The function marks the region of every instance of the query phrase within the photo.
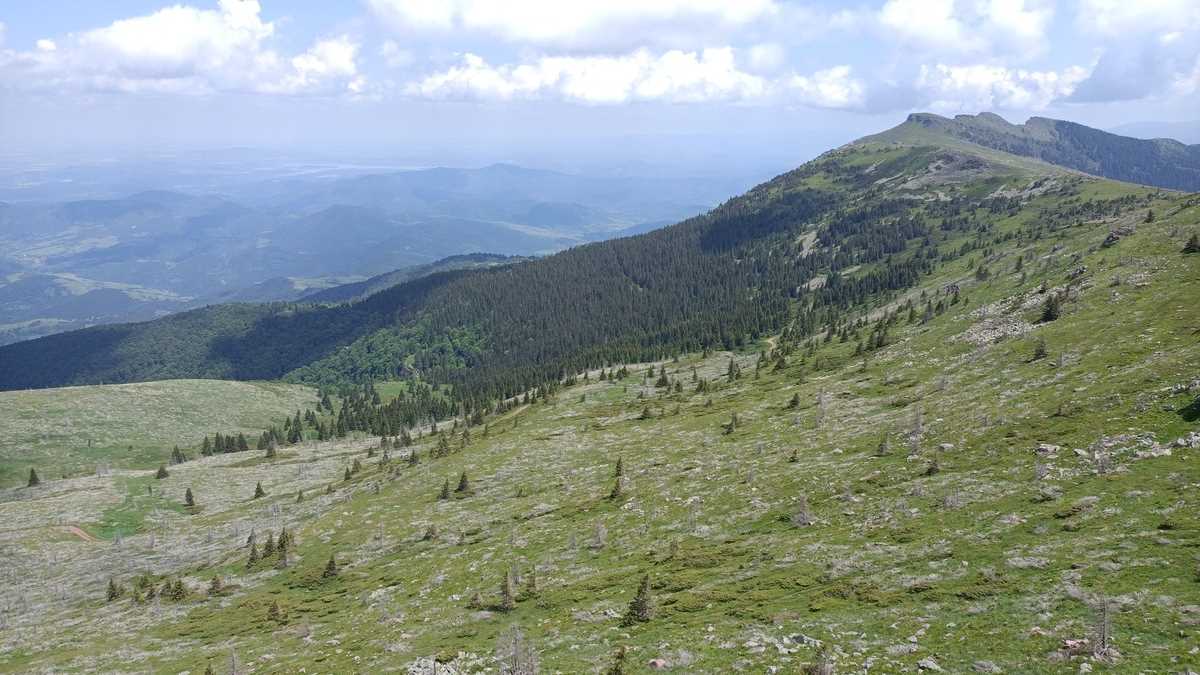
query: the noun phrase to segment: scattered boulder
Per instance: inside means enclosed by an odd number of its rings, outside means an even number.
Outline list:
[[[917,662],[919,670],[923,671],[944,672],[941,666],[931,657],[926,657]]]
[[[1019,556],[1010,558],[1006,561],[1009,566],[1020,569],[1045,569],[1049,563],[1045,558],[1035,557],[1029,557]]]
[[[1056,456],[1059,450],[1061,450],[1061,446],[1048,443],[1039,443],[1035,450],[1036,454],[1040,456],[1049,457]]]
[[[1200,449],[1200,432],[1192,431],[1185,436],[1175,439],[1174,446],[1178,448]]]
[[[1101,246],[1105,248],[1111,247],[1120,241],[1124,237],[1132,235],[1134,231],[1133,228],[1126,226],[1120,226],[1110,231],[1102,243]]]

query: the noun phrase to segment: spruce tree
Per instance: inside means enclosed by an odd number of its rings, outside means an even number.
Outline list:
[[[635,597],[630,603],[622,623],[627,626],[649,621],[652,617],[653,612],[652,601],[650,594],[650,580],[649,575],[645,575],[642,579]]]
[[[35,487],[40,485],[40,479],[35,469],[30,467],[29,477],[28,478],[27,487]]]
[[[623,457],[618,457],[614,472],[614,477],[622,477],[624,474]]]
[[[267,617],[269,621],[276,623],[281,623],[283,619],[283,613],[277,600],[274,600],[268,610]]]
[[[247,564],[247,568],[252,567],[258,563],[260,559],[258,548],[256,543],[251,543]]]
[[[107,589],[106,596],[108,602],[111,602],[119,598],[123,593],[123,589],[116,583],[114,579],[110,578]]]
[[[266,496],[266,493],[262,486],[261,481],[256,484],[255,493],[254,491],[253,499],[258,499]]]
[[[627,655],[627,647],[621,646],[614,655],[614,659],[612,665],[604,671],[604,675],[626,675],[627,672],[625,666]]]
[[[185,490],[184,503],[185,507],[192,508],[196,506],[194,499],[193,493],[190,487]]]
[[[208,591],[208,595],[217,595],[221,593],[223,589],[223,582],[218,574],[211,579]]]
[[[1040,318],[1040,322],[1046,323],[1057,320],[1061,315],[1061,301],[1057,293],[1051,293],[1045,300]]]
[[[338,574],[338,566],[334,556],[332,553],[322,573],[322,578],[326,579],[335,578]]]
[[[1182,251],[1185,254],[1200,253],[1200,235],[1193,233],[1186,244]]]
[[[449,480],[445,479],[444,483],[439,493],[438,500],[446,500],[450,499],[451,493],[450,489]]]
[[[471,489],[469,480],[467,474],[464,469],[461,475],[455,492],[465,494],[470,493]]]
[[[499,607],[500,610],[507,612],[516,608],[516,598],[515,581],[512,571],[507,570],[501,585],[500,593],[501,597]]]
[[[160,464],[160,466],[157,471],[155,475],[156,479],[163,479],[168,478],[169,474],[164,464]]]
[[[620,499],[623,495],[623,477],[617,477],[614,482],[614,484],[608,496],[608,499],[613,500]]]
[[[274,555],[276,551],[276,545],[273,533],[269,531],[263,548],[262,557],[265,558]]]

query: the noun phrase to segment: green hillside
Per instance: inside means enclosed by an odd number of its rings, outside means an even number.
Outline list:
[[[1068,121],[1034,117],[1021,125],[1011,124],[996,114],[959,115],[951,119],[928,113],[911,114],[904,123],[888,131],[862,139],[859,143],[897,142],[907,144],[934,142],[944,144],[949,140],[1023,157],[1028,157],[1111,179],[1184,191],[1200,191],[1200,145],[1188,145],[1169,139],[1144,140],[1113,134]]]
[[[409,377],[438,374],[478,395],[535,381],[543,385],[510,400],[487,399],[456,420],[405,425],[420,390],[389,384],[406,397],[363,413],[319,414],[316,422],[403,432],[416,442],[382,452],[378,435],[349,431],[340,439],[285,444],[272,460],[257,451],[219,455],[174,466],[163,480],[145,472],[57,481],[0,493],[13,576],[37,574],[57,593],[30,601],[17,587],[0,590],[10,629],[0,636],[0,671],[434,672],[497,672],[536,653],[541,672],[738,672],[1179,672],[1193,666],[1200,632],[1199,520],[1200,363],[1200,254],[1183,251],[1200,226],[1200,198],[1082,176],[1026,161],[954,147],[865,144],[839,149],[701,218],[666,231],[548,259],[570,261],[586,280],[605,255],[613,274],[599,283],[538,295],[573,278],[548,261],[445,277],[406,294],[402,318],[293,374],[313,377],[404,353]],[[460,334],[441,332],[465,313],[495,299],[486,288],[522,289],[529,311],[513,316],[503,304]],[[119,509],[132,513],[120,542],[91,542],[62,528],[72,524],[104,540]],[[292,539],[287,555],[249,562],[284,527]],[[517,317],[531,325],[488,333]],[[646,603],[633,603],[644,578]],[[190,488],[197,507],[181,506]]]
[[[44,479],[56,479],[66,475],[89,474],[104,466],[115,469],[157,467],[174,446],[189,447],[198,445],[203,436],[214,433],[258,432],[296,409],[313,406],[316,393],[309,387],[274,383],[246,383],[208,380],[178,380],[136,384],[76,387],[47,390],[0,392],[0,475],[0,487],[25,483],[30,467],[36,467]]]

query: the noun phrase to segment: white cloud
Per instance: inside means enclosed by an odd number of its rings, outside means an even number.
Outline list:
[[[396,68],[400,68],[412,65],[415,61],[415,57],[411,51],[404,49],[396,42],[392,40],[386,40],[380,47],[379,53],[389,67]]]
[[[843,65],[816,72],[810,76],[794,75],[785,84],[800,102],[811,106],[829,108],[855,108],[863,106],[866,99],[866,88],[864,84],[853,77],[851,67]]]
[[[274,23],[261,19],[258,0],[219,0],[217,9],[200,9],[185,5],[170,6],[147,15],[117,20],[110,25],[70,35],[61,41],[39,40],[36,52],[9,52],[0,63],[0,79],[13,86],[61,91],[74,89],[195,94],[228,91],[289,94],[355,92],[365,86],[355,61],[358,46],[346,37],[320,40],[305,52],[292,57],[281,56],[267,45],[275,33]]]
[[[1048,28],[1053,15],[1053,5],[1046,0],[887,0],[878,12],[877,19],[886,36],[896,37],[904,44],[934,51],[948,51],[966,53],[1004,52],[1026,55],[1043,50]]]
[[[960,66],[938,64],[932,67],[922,66],[916,86],[927,98],[934,109],[948,111],[1004,109],[1034,110],[1043,109],[1056,100],[1069,96],[1088,74],[1086,68],[1070,67],[1060,71],[1036,71],[981,64]]]
[[[668,51],[657,56],[643,49],[624,56],[543,57],[526,64],[493,66],[477,55],[466,54],[459,65],[411,84],[406,88],[409,94],[428,98],[513,99],[553,99],[592,104],[609,104],[651,100],[668,102],[733,101],[759,98],[766,93],[768,84],[763,78],[738,70],[731,48],[712,48],[698,52]]]
[[[748,62],[751,69],[762,72],[769,72],[776,71],[784,65],[787,57],[785,49],[777,43],[754,44],[748,51]]]
[[[582,47],[625,45],[631,42],[671,42],[709,30],[743,26],[772,15],[778,10],[775,0],[616,0],[511,0],[504,2],[489,0],[368,0],[367,5],[387,23],[397,30],[440,30],[463,29],[493,35],[508,41],[547,45]]]
[[[437,99],[509,100],[556,100],[588,104],[618,104],[636,101],[653,101],[673,103],[731,102],[746,103],[792,102],[814,107],[854,109],[865,105],[867,85],[854,77],[850,66],[840,65],[808,75],[789,74],[774,80],[738,69],[735,49],[724,47],[692,52],[672,50],[656,55],[644,49],[620,56],[544,57],[518,65],[492,65],[476,54],[465,54],[459,64],[408,85],[405,92],[412,96]]]
[[[1078,7],[1077,21],[1086,31],[1107,37],[1121,37],[1132,33],[1169,32],[1200,30],[1200,4],[1193,0],[1081,0]]]
[[[879,17],[882,24],[903,40],[932,45],[945,48],[962,48],[967,40],[966,29],[955,14],[955,0],[888,0],[880,10]]]
[[[1195,65],[1200,59],[1200,4],[1194,0],[1140,0],[1136,2],[1107,0],[1082,0],[1076,20],[1083,33],[1100,39],[1102,50],[1090,77],[1077,88],[1072,100],[1080,102],[1103,102],[1187,94],[1194,76]]]

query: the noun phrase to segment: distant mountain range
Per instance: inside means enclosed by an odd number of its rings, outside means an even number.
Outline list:
[[[729,196],[730,187],[715,179],[575,175],[502,164],[476,169],[438,168],[318,180],[298,178],[251,182],[235,191],[236,197],[154,190],[116,198],[50,202],[0,202],[0,344],[92,325],[146,319],[213,303],[289,301],[339,285],[384,275],[384,279],[408,279],[414,266],[436,265],[444,258],[483,251],[500,256],[545,254],[591,241],[643,232],[705,210]],[[377,291],[383,280],[368,282]]]
[[[833,321],[844,308],[909,287],[952,252],[938,244],[954,241],[959,256],[976,244],[960,242],[962,227],[973,232],[989,226],[979,215],[1024,209],[1031,185],[1058,186],[1025,228],[1073,221],[1101,206],[1074,201],[1086,179],[1079,169],[1174,180],[1188,177],[1189,147],[1124,138],[1069,123],[1044,120],[1018,126],[986,114],[953,119],[915,114],[896,128],[829,152],[701,215],[645,234],[578,246],[557,254],[514,263],[488,257],[459,259],[457,268],[401,272],[302,297],[322,304],[285,303],[216,305],[141,324],[98,327],[0,348],[0,388],[15,388],[183,377],[292,380],[323,384],[410,378],[455,387],[464,405],[504,397],[585,367],[658,358],[665,354],[711,346],[734,348],[790,321],[802,333]],[[382,213],[347,204],[318,211],[326,244],[304,250],[350,256],[350,243],[378,230],[368,224]],[[522,172],[505,167],[494,171],[531,191],[543,190]],[[1102,180],[1095,185],[1117,196],[1132,187]],[[366,244],[360,254],[364,260],[377,260],[379,245]],[[1124,148],[1133,148],[1125,163],[1115,163]],[[407,192],[442,201],[411,185]],[[1149,192],[1142,190],[1137,203],[1148,204]],[[330,217],[331,210],[360,216]]]
[[[1112,179],[1184,191],[1200,191],[1200,145],[1188,145],[1169,139],[1139,139],[1122,136],[1066,121],[1035,117],[1020,125],[1012,124],[995,114],[959,115],[952,119],[928,113],[911,114],[904,123],[884,133],[864,138],[857,142],[918,142],[924,139],[942,144],[949,138],[1011,154],[1038,159],[1049,163]]]

